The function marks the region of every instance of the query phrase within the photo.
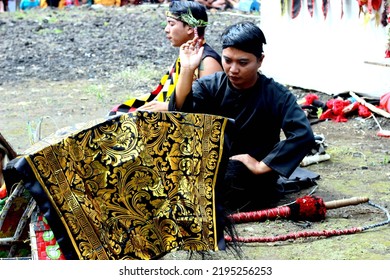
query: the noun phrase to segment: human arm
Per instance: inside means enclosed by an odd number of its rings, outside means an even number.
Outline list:
[[[200,77],[198,78],[212,74],[219,71],[223,71],[223,69],[221,65],[215,58],[211,57],[206,57],[200,62],[198,76]]]
[[[237,124],[244,123],[246,127],[241,127],[240,132],[235,134],[234,143],[231,153],[233,155],[249,154],[258,161],[261,161],[275,172],[287,178],[294,171],[301,161],[311,148],[314,142],[314,138],[312,130],[307,118],[303,111],[297,103],[295,96],[285,87],[260,74],[260,86],[262,94],[255,97],[248,102],[244,112],[240,113],[240,118],[235,119]],[[249,164],[248,168],[254,170]]]
[[[222,9],[226,6],[227,2],[226,0],[212,0],[208,3],[210,4],[211,8]]]
[[[278,143],[274,145],[271,151],[267,154],[262,156],[261,160],[271,168],[282,176],[287,177],[293,172],[310,150],[315,143],[313,131],[307,118],[303,111],[297,103],[295,96],[286,91],[285,98],[280,98],[279,108],[279,113],[273,116],[280,121],[280,128],[284,135]],[[277,128],[279,125],[275,124]],[[278,103],[276,100],[274,103]]]
[[[193,79],[194,74],[196,69],[200,64],[204,47],[197,48],[196,45],[199,39],[196,37],[188,42],[183,44],[180,48],[180,61],[181,65],[180,72],[177,83],[175,91],[175,100],[176,104],[175,107],[180,110],[184,103],[187,96],[191,90]]]
[[[267,173],[273,170],[262,161],[258,161],[254,158],[248,154],[241,154],[230,157],[230,159],[235,160],[241,161],[253,174],[258,175]]]
[[[198,72],[198,78],[212,74],[219,71],[223,71],[222,67],[218,61],[215,58],[207,56],[200,63],[200,64]],[[161,112],[168,111],[168,102],[156,101],[152,101],[143,105],[136,110],[144,110],[154,112]]]
[[[204,47],[202,55],[202,59],[199,65],[195,71],[195,75],[193,77],[193,82],[196,79],[213,74],[217,72],[223,71],[219,55],[208,45],[204,43]],[[136,110],[144,110],[156,112],[157,111],[161,112],[164,111],[175,110],[177,109],[169,109],[168,102],[156,101],[151,101],[140,107]],[[177,69],[181,69],[180,66],[177,66]],[[174,94],[173,94],[171,99],[174,99]],[[176,89],[177,82],[175,86]],[[180,74],[180,70],[178,71]]]
[[[146,111],[155,112],[161,112],[168,111],[168,104],[167,102],[157,101],[151,101],[141,106],[136,110],[138,111],[142,111],[142,110]]]
[[[197,2],[204,5],[206,8],[211,8],[212,6],[212,4],[213,0],[196,0],[196,2]]]

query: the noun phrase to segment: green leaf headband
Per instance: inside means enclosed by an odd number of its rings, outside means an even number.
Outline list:
[[[198,20],[193,16],[191,11],[189,8],[187,14],[183,14],[179,16],[178,16],[174,14],[169,11],[166,11],[166,16],[169,17],[179,20],[186,23],[190,26],[194,28],[199,27],[206,27],[208,24],[208,22],[206,22],[200,19]]]

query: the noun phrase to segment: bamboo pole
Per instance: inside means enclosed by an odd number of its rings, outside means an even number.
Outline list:
[[[371,111],[378,114],[383,116],[387,118],[390,118],[390,113],[389,113],[384,110],[378,108],[371,104],[367,102],[362,98],[355,94],[354,92],[350,91],[350,95],[354,98],[356,99],[356,101],[365,106]]]

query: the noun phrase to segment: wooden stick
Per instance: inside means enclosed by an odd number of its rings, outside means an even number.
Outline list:
[[[364,61],[364,63],[374,65],[388,67],[390,67],[390,64],[378,62],[366,61]]]
[[[343,207],[351,205],[355,205],[368,202],[369,200],[369,198],[365,197],[352,197],[352,198],[336,200],[327,202],[324,202],[326,209],[334,209]]]
[[[350,91],[350,95],[356,99],[356,101],[365,106],[373,112],[383,116],[387,118],[390,118],[390,113],[389,113],[384,110],[378,108],[371,104],[367,102],[362,98],[356,95],[354,92]]]

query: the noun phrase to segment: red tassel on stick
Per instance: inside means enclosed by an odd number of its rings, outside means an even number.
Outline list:
[[[319,197],[304,196],[306,197],[299,198],[293,205],[298,205],[299,210],[295,214],[299,213],[299,215],[308,216],[313,216],[321,217],[325,215],[326,209],[333,209],[351,205],[355,205],[366,202],[373,206],[381,209],[386,212],[387,220],[382,222],[363,227],[353,227],[348,229],[334,230],[311,231],[295,232],[282,235],[263,237],[256,237],[224,236],[226,242],[252,243],[259,242],[268,242],[285,241],[290,239],[294,239],[312,237],[329,237],[357,233],[380,226],[387,225],[390,223],[390,215],[384,208],[369,202],[369,199],[364,197],[353,197],[349,199],[344,199],[327,202],[323,202]],[[250,219],[263,219],[269,214],[268,218],[274,217],[290,217],[291,213],[298,210],[293,210],[288,206],[277,207],[277,208],[260,211],[253,213],[242,213],[231,215],[230,218],[234,221],[238,222],[247,221],[256,221]]]
[[[233,214],[229,216],[235,223],[242,223],[251,222],[255,221],[260,222],[272,219],[281,218],[289,218],[291,215],[291,210],[289,206],[281,206],[281,207],[251,212],[245,212]]]
[[[288,218],[294,220],[321,221],[325,219],[327,209],[331,209],[338,208],[350,205],[354,205],[367,202],[369,198],[360,198],[352,197],[354,198],[332,201],[328,202],[324,202],[322,198],[315,196],[305,196],[300,198],[299,198],[293,203],[287,206],[282,206],[274,208],[250,212],[235,213],[228,216],[234,223],[255,222],[262,222],[262,221],[280,218]]]

